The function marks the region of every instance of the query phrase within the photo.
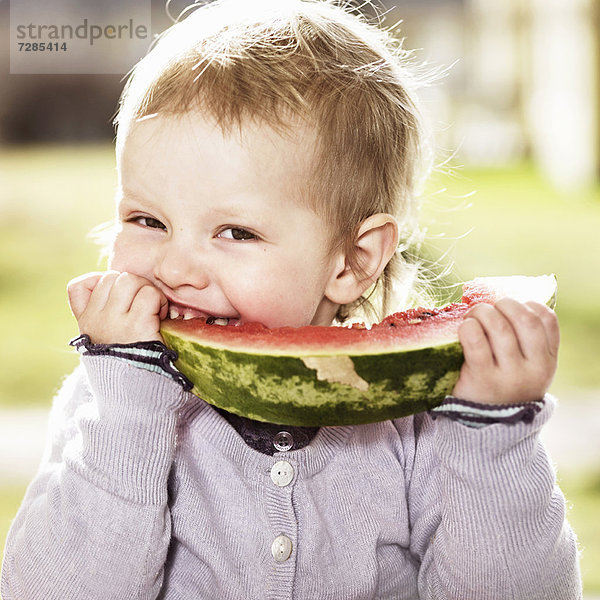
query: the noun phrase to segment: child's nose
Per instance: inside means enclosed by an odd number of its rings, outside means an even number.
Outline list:
[[[194,250],[183,244],[167,244],[162,250],[157,258],[154,275],[157,279],[170,288],[174,289],[181,286],[188,285],[200,289],[207,287],[209,282],[208,271],[199,252]]]

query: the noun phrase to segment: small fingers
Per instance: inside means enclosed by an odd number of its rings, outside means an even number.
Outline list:
[[[164,320],[168,312],[168,300],[164,294],[157,288],[149,283],[146,283],[139,288],[132,301],[131,306],[131,310],[137,313],[142,314],[154,315],[158,316],[160,320]]]
[[[480,325],[484,332],[487,339],[493,355],[495,363],[499,365],[509,363],[521,357],[521,350],[519,346],[518,339],[512,324],[500,310],[495,306],[482,303],[476,305],[467,313],[467,317],[476,320]]]
[[[135,299],[141,290],[146,286],[150,286],[149,281],[142,277],[128,272],[117,273],[117,277],[114,280],[109,296],[106,301],[106,308],[114,314],[124,314],[130,311],[133,305]]]
[[[538,315],[544,328],[549,352],[552,357],[557,357],[560,340],[560,332],[558,320],[556,313],[550,308],[548,306],[535,302],[527,302],[526,305]]]
[[[129,343],[142,340],[160,340],[160,320],[166,318],[168,309],[168,300],[160,290],[153,285],[151,281],[141,276],[126,272],[109,271],[104,273],[93,273],[70,282],[68,288],[70,304],[78,322],[80,332],[87,334],[94,343]]]
[[[494,364],[494,357],[484,329],[481,324],[477,319],[467,317],[461,324],[459,328],[459,339],[462,346],[466,362],[474,369],[480,369],[488,367]]]
[[[541,319],[538,310],[534,310],[529,304],[524,304],[510,298],[503,298],[497,302],[495,306],[505,317],[511,324],[516,336],[522,355],[529,360],[537,360],[543,355],[549,353],[550,348],[544,324]]]
[[[108,271],[102,274],[92,292],[86,309],[92,312],[99,312],[105,308],[115,282],[120,273],[113,271]]]
[[[93,292],[99,281],[104,274],[100,272],[93,272],[78,277],[71,280],[67,285],[67,292],[69,305],[72,312],[76,319],[79,319],[86,308]]]
[[[452,394],[468,400],[500,404],[536,400],[542,397],[549,387],[556,369],[559,337],[558,323],[555,314],[545,306],[533,302],[523,304],[508,298],[503,298],[494,305],[478,304],[469,309],[459,329],[459,339],[463,347],[465,361]]]

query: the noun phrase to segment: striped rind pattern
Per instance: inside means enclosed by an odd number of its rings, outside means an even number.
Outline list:
[[[300,358],[245,353],[213,348],[163,332],[168,346],[176,350],[179,356],[175,366],[194,383],[193,393],[220,408],[252,419],[285,425],[310,426],[331,426],[367,423],[405,416],[439,405],[454,387],[463,361],[462,351],[458,342],[421,349],[375,355],[371,354],[350,356],[358,376],[368,383],[368,389],[364,391],[343,383],[319,380],[315,369],[307,367]]]

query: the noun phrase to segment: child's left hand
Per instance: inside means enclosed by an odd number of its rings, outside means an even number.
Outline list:
[[[521,303],[509,298],[503,298],[494,305],[480,303],[470,309],[459,329],[459,339],[463,348],[465,360],[452,395],[463,400],[488,404],[508,404],[541,400],[549,387],[556,370],[559,339],[558,321],[554,312],[544,305],[533,302]]]

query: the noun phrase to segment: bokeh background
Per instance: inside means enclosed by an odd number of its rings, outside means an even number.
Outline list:
[[[418,61],[426,61],[440,76],[421,92],[437,143],[436,167],[425,189],[423,218],[431,254],[455,265],[448,282],[470,279],[475,276],[556,273],[559,283],[558,313],[563,327],[559,369],[552,388],[560,404],[544,435],[556,465],[558,479],[568,499],[570,519],[580,538],[586,597],[600,596],[600,360],[600,50],[600,0],[393,0],[363,9],[371,15],[377,12],[388,27],[400,22],[397,30]],[[115,182],[112,121],[124,75],[14,75],[9,70],[9,2],[0,0],[0,440],[0,541],[4,537],[41,455],[48,408],[62,377],[76,366],[77,358],[66,344],[78,331],[66,303],[65,286],[69,278],[104,266],[97,246],[87,235],[93,227],[110,219]],[[152,31],[157,34],[170,24],[164,1],[152,1]],[[169,9],[174,16],[186,5],[172,2]]]

